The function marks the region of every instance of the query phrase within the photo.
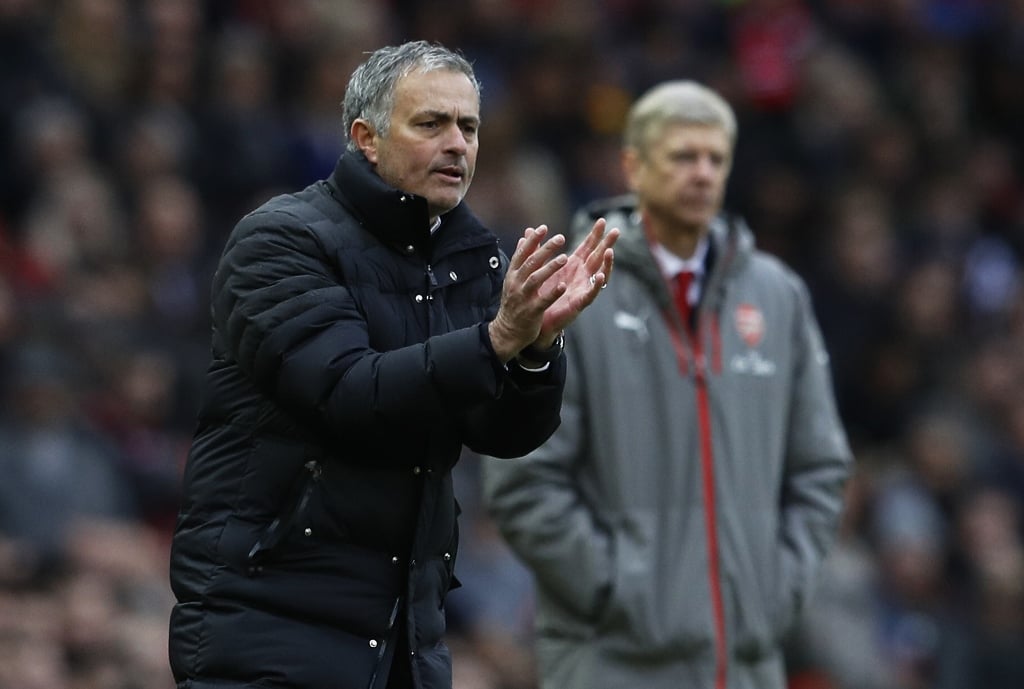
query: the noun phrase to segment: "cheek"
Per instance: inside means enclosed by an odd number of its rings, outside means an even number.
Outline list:
[[[403,160],[403,168],[407,176],[412,177],[423,178],[429,176],[429,170],[437,163],[437,157],[434,149],[428,149],[423,147],[415,148],[410,148]]]
[[[467,169],[468,171],[467,182],[473,178],[475,171],[476,165],[477,151],[474,147],[474,149],[471,153],[467,153],[466,160]]]
[[[685,175],[678,172],[669,172],[661,174],[649,176],[645,182],[645,189],[654,196],[665,199],[673,199],[688,186],[687,180]]]

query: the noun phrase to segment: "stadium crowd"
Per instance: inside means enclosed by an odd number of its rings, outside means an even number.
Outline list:
[[[329,173],[344,145],[339,106],[347,79],[366,51],[412,38],[435,40],[468,56],[483,85],[480,164],[467,201],[484,222],[506,237],[541,221],[563,229],[577,205],[624,190],[618,161],[622,116],[633,98],[659,80],[687,77],[703,81],[728,97],[740,119],[736,161],[726,206],[750,220],[759,245],[785,258],[807,279],[830,352],[841,412],[857,456],[841,537],[813,603],[790,645],[791,689],[1004,689],[1024,687],[1024,126],[1024,2],[1017,0],[393,0],[0,0],[0,630],[0,686],[27,689],[167,689],[173,686],[166,658],[168,540],[209,345],[208,296],[211,271],[227,233],[241,214],[276,192],[299,188]],[[449,616],[457,689],[531,689],[531,576],[513,559],[479,505],[476,461],[469,456],[458,466],[463,542]]]

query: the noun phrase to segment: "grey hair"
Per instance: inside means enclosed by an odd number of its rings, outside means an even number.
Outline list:
[[[416,71],[427,72],[446,70],[461,73],[468,77],[479,97],[481,89],[471,64],[462,55],[437,44],[424,41],[413,41],[396,46],[386,46],[371,53],[367,60],[357,67],[349,80],[343,102],[343,123],[345,136],[349,138],[347,148],[354,152],[357,147],[350,135],[353,122],[360,118],[367,120],[382,137],[387,134],[395,101],[395,88],[400,79]]]
[[[681,124],[720,127],[726,132],[731,142],[735,144],[738,129],[735,114],[730,105],[716,92],[696,82],[687,80],[677,80],[662,83],[650,89],[635,102],[628,113],[624,133],[624,144],[645,154],[648,144],[666,124],[675,123]]]

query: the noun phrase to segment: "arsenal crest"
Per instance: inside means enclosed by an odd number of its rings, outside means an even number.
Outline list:
[[[736,309],[735,316],[735,324],[738,332],[749,348],[755,348],[763,338],[765,327],[764,317],[761,311],[753,305],[748,303],[742,303]]]

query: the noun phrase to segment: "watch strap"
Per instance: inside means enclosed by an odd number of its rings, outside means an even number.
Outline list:
[[[551,346],[545,349],[538,348],[533,343],[521,350],[517,358],[531,362],[541,364],[554,362],[561,354],[564,348],[564,331],[559,331]]]

